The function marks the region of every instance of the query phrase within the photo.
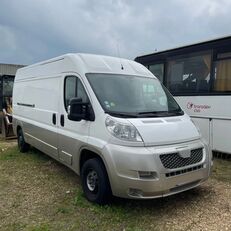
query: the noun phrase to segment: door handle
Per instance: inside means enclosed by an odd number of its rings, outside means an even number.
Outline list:
[[[60,117],[60,123],[63,128],[64,125],[64,117],[63,113]]]
[[[53,113],[52,118],[52,122],[55,126],[56,124],[56,115],[57,114]]]

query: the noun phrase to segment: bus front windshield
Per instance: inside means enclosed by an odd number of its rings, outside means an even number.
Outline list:
[[[183,113],[181,109],[172,96],[165,87],[163,87],[157,79],[149,77],[136,76],[130,75],[108,74],[100,74],[86,74],[88,80],[94,92],[105,112],[111,115],[122,117],[150,117],[171,116],[182,115]]]

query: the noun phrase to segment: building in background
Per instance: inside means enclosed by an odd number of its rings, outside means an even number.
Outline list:
[[[10,117],[12,105],[12,99],[13,87],[14,79],[17,69],[18,69],[25,66],[24,65],[6,64],[1,64],[0,62],[0,137],[10,137],[14,134],[12,134],[11,123],[11,119]]]

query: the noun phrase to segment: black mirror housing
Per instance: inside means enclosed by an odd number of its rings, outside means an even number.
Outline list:
[[[82,98],[74,98],[70,100],[70,103],[68,107],[68,119],[73,121],[77,121],[86,120],[94,121],[95,118],[93,110],[90,103],[82,102]]]

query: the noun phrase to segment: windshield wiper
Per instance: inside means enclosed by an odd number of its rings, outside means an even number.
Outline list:
[[[137,114],[133,114],[124,112],[113,112],[107,111],[105,112],[112,116],[123,118],[137,118],[138,117]]]
[[[155,111],[143,112],[139,112],[138,115],[144,115],[150,117],[155,117],[170,116],[182,115],[185,113],[181,110],[174,110],[170,111]]]
[[[141,116],[150,117],[160,117],[167,116],[168,115],[169,117],[168,112],[166,111],[152,111],[148,112],[139,112],[138,114],[141,118]]]
[[[140,115],[153,114],[164,113],[168,111],[148,111],[146,112],[139,112],[138,115]]]

